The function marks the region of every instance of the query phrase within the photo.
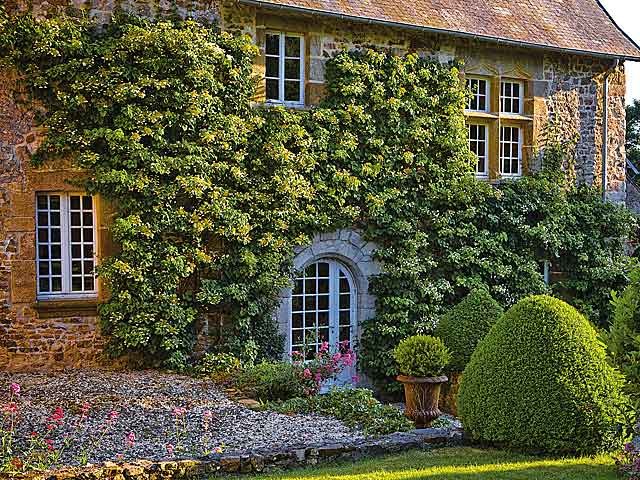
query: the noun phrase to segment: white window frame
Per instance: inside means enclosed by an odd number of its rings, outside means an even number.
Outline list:
[[[266,96],[266,88],[267,80],[277,80],[279,83],[279,99],[266,99],[266,104],[283,105],[293,107],[301,107],[305,105],[305,42],[304,35],[294,33],[279,31],[267,31],[265,34],[265,91]],[[287,59],[298,59],[300,62],[300,97],[298,101],[285,101],[285,64]],[[294,37],[300,39],[300,57],[286,57],[285,53],[286,37]],[[266,60],[268,57],[279,58],[279,73],[278,77],[266,77]],[[267,54],[266,44],[268,35],[278,35],[280,40],[279,45],[279,56]]]
[[[500,128],[499,155],[499,168],[501,176],[507,178],[516,178],[522,176],[523,145],[523,138],[524,130],[521,126],[515,125],[501,125]],[[505,173],[503,168],[504,164],[504,160],[508,158],[510,163],[515,157],[510,156],[505,158],[503,155],[503,145],[508,143],[511,147],[515,142],[511,141],[507,142],[503,140],[503,128],[518,129],[518,150],[517,148],[518,155],[517,159],[518,163],[518,169],[517,173]]]
[[[489,134],[489,129],[488,125],[480,123],[469,122],[467,125],[468,133],[468,138],[469,148],[472,153],[471,146],[471,142],[475,142],[479,144],[483,141],[476,139],[471,139],[471,127],[475,126],[479,128],[484,128],[485,132],[484,147],[484,171],[478,171],[479,156],[475,168],[475,173],[476,177],[486,179],[489,175],[489,147],[490,143]]]
[[[510,80],[501,80],[500,89],[500,112],[509,115],[524,115],[524,82],[517,80]],[[512,94],[513,92],[513,85],[519,85],[519,95],[516,97],[512,95],[507,97],[505,94],[505,88],[508,83],[512,86]],[[514,100],[517,100],[518,108],[518,112],[510,112],[505,110],[505,100],[509,99],[512,105]]]
[[[303,274],[307,268],[318,263],[329,263],[329,292],[329,302],[327,311],[328,315],[328,324],[329,336],[327,340],[332,350],[335,348],[340,338],[340,328],[347,328],[340,324],[340,312],[348,310],[340,308],[340,270],[344,273],[350,288],[349,316],[350,320],[350,347],[355,349],[357,317],[357,293],[356,284],[350,271],[344,264],[331,258],[320,258],[306,265],[300,275],[295,279],[305,281],[314,279],[318,282],[317,277],[307,277]],[[288,352],[290,356],[295,351],[299,351],[299,345],[295,344],[296,348],[294,350],[294,330],[302,330],[304,346],[310,346],[306,341],[307,328],[305,318],[306,314],[305,295],[301,295],[303,310],[293,310],[293,301],[296,296],[294,287],[291,299],[291,307],[289,311],[288,335]],[[293,313],[302,314],[302,328],[293,328]],[[319,328],[317,318],[318,293],[316,284],[316,291],[314,295],[316,299],[316,317],[315,330],[317,335]]]
[[[96,298],[98,294],[98,285],[96,273],[98,244],[97,229],[97,220],[96,197],[82,192],[38,191],[35,196],[36,206],[36,233],[35,237],[36,263],[36,299],[41,300],[81,299]],[[46,228],[39,225],[38,213],[45,210],[38,209],[37,198],[42,195],[60,197],[60,222],[61,272],[62,290],[58,292],[40,292],[40,257],[39,248],[41,244],[38,236],[40,228]],[[82,197],[89,196],[92,201],[92,232],[93,238],[92,247],[94,271],[94,290],[72,291],[72,264],[71,217],[70,198],[73,196],[80,196],[82,206]],[[50,225],[47,225],[48,237],[48,245],[51,241],[51,234]],[[84,244],[89,242],[81,242],[81,252]],[[49,266],[49,279],[51,274],[51,266]],[[50,212],[49,205],[46,211]],[[82,258],[82,263],[87,259]]]
[[[491,84],[488,78],[476,76],[466,76],[466,82],[465,82],[467,89],[471,90],[472,97],[468,101],[465,110],[469,112],[485,112],[485,113],[490,111],[491,92]],[[477,93],[472,90],[470,83],[471,81],[485,82],[485,94],[483,95],[478,92]],[[478,99],[478,107],[479,105],[479,98],[485,97],[485,109],[474,109],[470,107],[474,99]]]

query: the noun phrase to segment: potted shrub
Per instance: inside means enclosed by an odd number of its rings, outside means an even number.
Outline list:
[[[419,429],[430,426],[433,421],[441,415],[438,405],[441,385],[447,382],[448,378],[442,374],[450,360],[451,356],[449,351],[441,339],[432,336],[418,335],[403,340],[394,350],[394,357],[400,374],[396,379],[404,385],[405,395],[405,415],[413,421]]]

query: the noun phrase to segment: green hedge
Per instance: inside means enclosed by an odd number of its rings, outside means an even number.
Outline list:
[[[304,386],[301,381],[296,368],[291,363],[285,362],[263,362],[256,365],[245,367],[237,376],[234,383],[237,388],[259,400],[264,402],[271,401],[282,401],[304,396]]]
[[[411,430],[415,427],[412,422],[406,418],[400,410],[390,405],[385,405],[378,401],[369,389],[340,389],[334,388],[326,394],[311,397],[295,398],[285,402],[269,404],[268,408],[281,413],[290,414],[294,413],[305,414],[313,413],[337,418],[350,427],[360,429],[369,435],[383,435]]]
[[[469,361],[477,345],[487,334],[491,328],[504,312],[499,303],[491,297],[490,293],[485,289],[476,289],[450,310],[441,318],[433,334],[442,339],[450,351],[452,356],[449,366],[450,371],[462,372]]]
[[[621,428],[626,424],[624,412],[629,400],[621,393],[622,380],[619,374],[608,365],[604,349],[590,323],[574,308],[562,301],[548,296],[532,296],[519,302],[500,319],[477,348],[465,370],[458,399],[459,412],[466,431],[477,441],[494,443],[510,447],[558,453],[573,452],[588,454],[611,450],[622,445]]]
[[[630,273],[630,283],[622,293],[613,295],[614,314],[613,321],[608,332],[603,333],[604,340],[610,357],[615,365],[624,373],[626,381],[625,389],[631,397],[636,408],[640,407],[640,265],[636,264]]]

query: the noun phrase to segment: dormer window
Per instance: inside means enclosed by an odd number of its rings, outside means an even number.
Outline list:
[[[489,111],[489,87],[488,82],[486,79],[470,77],[472,78],[467,78],[467,88],[472,92],[467,106],[467,110],[485,112]]]
[[[514,114],[523,114],[524,87],[521,81],[502,81],[501,84],[501,102],[500,100],[501,113]]]
[[[292,106],[304,106],[304,37],[297,35],[279,32],[266,33],[265,58],[265,79],[266,99],[268,103],[282,104]]]

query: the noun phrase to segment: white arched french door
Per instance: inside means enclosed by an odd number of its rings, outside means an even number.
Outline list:
[[[351,348],[355,348],[357,317],[357,294],[355,284],[349,270],[337,260],[323,259],[307,266],[295,282],[291,300],[290,332],[289,353],[298,352],[306,352],[308,359],[312,358],[325,340],[335,350],[339,342],[348,341]],[[342,373],[335,383],[342,384],[350,383],[355,373],[355,366]]]

